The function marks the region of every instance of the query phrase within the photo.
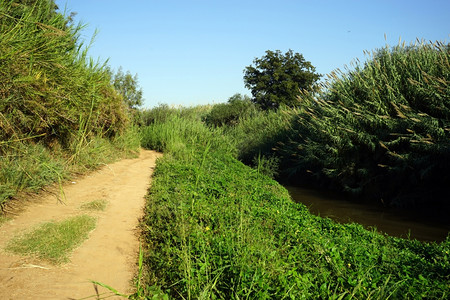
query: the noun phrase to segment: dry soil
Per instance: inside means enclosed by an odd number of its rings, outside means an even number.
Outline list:
[[[31,200],[19,199],[29,203],[18,215],[0,227],[0,299],[79,299],[94,295],[93,300],[96,294],[92,280],[106,284],[123,293],[132,293],[132,280],[136,273],[139,245],[139,239],[137,229],[139,219],[142,215],[145,202],[144,198],[150,185],[150,181],[156,159],[161,154],[151,151],[142,150],[139,157],[135,159],[127,159],[108,165],[88,175],[64,185],[65,202],[58,201],[55,194],[48,194]],[[5,245],[11,238],[44,222],[63,220],[78,214],[87,214],[97,217],[97,225],[83,244],[73,251],[69,263],[56,266],[36,258],[13,255],[4,251]],[[80,205],[96,200],[105,200],[109,203],[104,211],[94,212],[81,210]],[[100,294],[107,292],[105,288],[97,287]]]

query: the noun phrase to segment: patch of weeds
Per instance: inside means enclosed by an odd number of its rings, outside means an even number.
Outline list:
[[[7,245],[6,250],[17,254],[26,255],[33,255],[41,259],[46,260],[54,264],[68,262],[71,251],[81,244],[88,236],[89,232],[95,228],[97,220],[93,217],[85,215],[77,216],[58,222],[50,222],[42,224],[32,231],[12,239]]]
[[[80,208],[84,210],[97,211],[103,211],[106,209],[108,202],[108,201],[103,199],[99,199],[97,200],[96,200],[82,204]]]
[[[253,164],[260,175],[261,174],[267,176],[271,178],[276,178],[274,177],[278,176],[278,171],[280,159],[274,156],[267,157],[263,155],[259,154],[256,158],[256,155],[253,160]]]

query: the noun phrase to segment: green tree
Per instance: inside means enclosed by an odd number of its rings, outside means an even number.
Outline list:
[[[250,89],[253,96],[252,101],[257,104],[263,109],[278,108],[281,103],[291,107],[296,106],[298,102],[296,97],[300,94],[300,90],[312,90],[314,85],[321,76],[315,72],[315,67],[300,54],[290,50],[283,54],[279,50],[273,51],[268,50],[263,58],[256,58],[253,62],[255,66],[251,65],[246,67],[244,71],[244,78],[245,86]]]
[[[120,66],[118,70],[114,75],[111,76],[112,80],[112,83],[114,87],[123,98],[124,103],[126,104],[129,109],[134,110],[143,105],[143,94],[142,90],[139,85],[138,80],[137,74],[133,76],[128,70],[125,74]],[[111,74],[113,72],[109,71]]]

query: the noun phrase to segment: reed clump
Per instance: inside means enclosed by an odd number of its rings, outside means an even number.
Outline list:
[[[124,129],[127,123],[127,119],[121,98],[111,85],[110,80],[103,64],[93,61],[87,54],[87,49],[79,39],[80,32],[84,26],[71,24],[66,17],[56,11],[54,1],[36,1],[32,4],[20,4],[15,1],[7,1],[1,5],[0,16],[0,26],[1,30],[0,49],[2,54],[0,78],[1,83],[0,92],[1,101],[0,114],[0,138],[3,142],[38,137],[45,140],[49,143],[55,140],[64,145],[71,141],[80,128],[86,132],[96,131],[112,136]]]
[[[331,73],[319,92],[312,93],[302,92],[299,97],[299,105],[292,109],[282,108],[270,114],[262,112],[257,117],[240,123],[230,130],[239,149],[239,157],[246,163],[259,156],[276,157],[279,163],[279,178],[297,184],[337,190],[362,199],[369,199],[389,205],[405,208],[444,210],[449,213],[448,192],[450,153],[450,48],[448,44],[419,42],[411,45],[400,44],[392,48],[387,46],[367,54],[367,60],[363,63],[356,61],[353,67],[343,71],[339,70]]]
[[[110,158],[117,155],[118,150],[125,148],[137,150],[139,146],[137,131],[129,129],[129,116],[122,97],[111,84],[111,75],[105,64],[88,57],[88,47],[84,45],[79,37],[84,25],[74,24],[70,17],[61,14],[53,0],[37,1],[17,1],[7,0],[0,3],[0,180],[0,205],[19,191],[29,188],[33,190],[44,184],[64,179],[71,171],[94,167],[109,159],[93,161],[105,157]]]
[[[286,159],[287,171],[303,177],[314,176],[320,180],[352,194],[371,198],[402,207],[413,207],[448,206],[447,200],[448,188],[446,184],[450,179],[447,171],[450,167],[450,76],[450,49],[448,45],[437,43],[423,43],[407,46],[402,44],[392,48],[387,47],[374,51],[369,59],[363,65],[357,64],[353,70],[331,74],[331,80],[325,87],[324,94],[317,96],[305,94],[300,97],[301,107],[296,113],[297,119],[292,127],[290,143],[288,147],[277,147],[281,154]]]

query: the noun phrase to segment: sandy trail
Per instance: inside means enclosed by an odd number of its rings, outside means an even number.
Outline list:
[[[138,219],[142,216],[145,203],[144,197],[150,184],[150,178],[157,158],[161,154],[151,151],[142,150],[139,157],[135,159],[126,159],[107,166],[63,187],[66,197],[65,204],[58,202],[55,195],[47,195],[35,203],[28,205],[25,210],[16,217],[0,227],[0,299],[79,299],[96,294],[91,280],[98,281],[113,287],[123,293],[130,292],[132,288],[131,281],[136,272],[139,243],[137,233]],[[17,256],[7,253],[3,250],[7,242],[16,234],[49,220],[62,220],[78,214],[88,214],[97,217],[97,226],[84,243],[72,253],[69,263],[57,266],[33,258]],[[101,199],[108,201],[108,207],[102,212],[81,211],[80,206],[84,203]],[[107,291],[99,287],[99,293]]]

